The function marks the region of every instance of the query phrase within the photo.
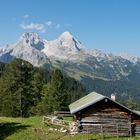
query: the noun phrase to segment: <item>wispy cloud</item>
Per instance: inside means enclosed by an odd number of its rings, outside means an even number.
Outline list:
[[[47,26],[48,27],[59,29],[61,26],[59,23],[56,23],[50,20],[45,23]],[[64,25],[65,27],[65,24]]]
[[[48,20],[45,22],[37,23],[39,22],[29,22],[29,20],[31,21],[30,17],[31,18],[28,14],[26,14],[21,18],[23,18],[22,23],[21,21],[20,27],[25,30],[34,30],[38,31],[42,33],[46,33],[46,31],[55,29],[59,29],[65,27],[63,28],[67,28],[71,26],[72,25],[68,23],[62,24],[61,24],[57,22],[53,22],[52,20]]]
[[[22,17],[24,18],[29,18],[29,15],[27,14]]]
[[[45,23],[47,26],[47,27],[51,27],[54,28],[59,29],[61,25],[58,23],[53,22],[50,20]]]
[[[60,28],[60,24],[56,24],[55,28],[59,29]]]
[[[51,27],[53,24],[53,22],[51,21],[47,21],[46,24],[47,26]]]
[[[44,24],[34,23],[27,24],[23,23],[19,25],[21,26],[20,27],[25,30],[30,30],[28,29],[32,30],[36,30],[42,32],[46,32],[46,30]]]

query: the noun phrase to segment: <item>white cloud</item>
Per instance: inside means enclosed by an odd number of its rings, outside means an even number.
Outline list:
[[[45,24],[48,26],[46,27],[50,27],[54,28],[59,29],[61,25],[59,23],[55,23],[50,20],[51,21],[47,21]]]
[[[29,15],[27,14],[22,17],[24,18],[29,18]]]
[[[52,26],[53,22],[51,21],[47,21],[46,24],[47,25],[50,27]]]
[[[58,29],[60,28],[60,24],[56,24],[58,25],[54,26]]]
[[[30,22],[28,25],[27,22],[29,20],[30,16],[27,14],[22,17],[24,18],[20,25],[21,28],[25,30],[36,30],[43,33],[46,33],[46,30],[56,29],[60,29],[60,27],[69,27],[72,25],[68,23],[63,24],[65,23],[62,24],[62,26],[60,23],[56,22],[56,23],[51,20],[45,21],[47,22],[38,23]]]
[[[20,24],[20,26],[21,28],[26,30],[30,29],[33,30],[37,30],[41,32],[46,32],[46,30],[44,26],[44,24],[34,23],[27,24],[24,23]]]

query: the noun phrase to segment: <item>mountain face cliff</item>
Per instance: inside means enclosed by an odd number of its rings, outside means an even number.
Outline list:
[[[57,39],[49,41],[41,39],[37,33],[24,33],[18,40],[15,44],[9,45],[3,48],[0,48],[0,61],[4,62],[8,62],[15,58],[20,58],[29,62],[38,67],[45,66],[46,63],[54,67],[60,68],[64,72],[70,76],[82,82],[86,86],[89,91],[95,90],[96,91],[104,94],[109,95],[113,93],[117,94],[119,98],[131,96],[135,98],[140,99],[139,95],[140,87],[140,59],[135,57],[131,57],[122,55],[120,56],[116,56],[112,54],[106,54],[98,50],[94,49],[88,49],[79,41],[68,32],[63,32]]]
[[[39,35],[35,33],[24,33],[18,40],[15,44],[6,46],[6,47],[0,49],[0,60],[4,62],[8,62],[15,58],[20,58],[27,61],[31,63],[35,66],[39,66],[44,63],[46,63],[47,59],[47,56],[42,52],[41,51],[44,47],[44,43],[42,39],[40,39]]]

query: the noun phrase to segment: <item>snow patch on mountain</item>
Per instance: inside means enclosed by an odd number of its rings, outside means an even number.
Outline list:
[[[102,51],[94,49],[89,49],[85,48],[83,44],[74,37],[69,31],[62,33],[57,39],[50,41],[41,39],[37,33],[32,33],[34,32],[29,33],[25,33],[21,35],[21,36],[16,43],[12,45],[8,45],[4,48],[0,48],[0,60],[5,62],[9,62],[11,59],[16,58],[20,58],[30,62],[31,63],[36,66],[39,66],[45,63],[50,59],[53,61],[54,60],[58,60],[63,62],[67,62],[70,61],[76,63],[85,63],[85,67],[87,65],[95,64],[95,62],[97,66],[101,68],[102,67],[100,63],[104,63],[102,64],[104,65],[108,63],[112,64],[108,67],[112,67],[114,65],[120,65],[126,61],[126,60],[132,62],[130,63],[135,63],[140,62],[140,58],[135,57],[131,57],[127,55],[122,55],[116,56],[112,54],[107,54],[102,52]]]
[[[45,48],[41,51],[43,52],[49,57],[55,57],[57,59],[68,59],[68,58],[70,59],[72,55],[75,55],[79,53],[83,48],[83,44],[76,39],[68,32],[65,32],[61,34],[58,38],[58,39],[51,41],[46,41],[45,46]]]
[[[30,33],[26,33],[22,34],[17,43],[17,45],[28,46],[32,47],[38,50],[42,50],[44,47],[44,42],[37,33],[32,32]]]
[[[20,58],[25,60],[31,63],[35,66],[39,66],[47,61],[47,57],[43,52],[39,51],[44,48],[44,43],[42,39],[40,39],[39,35],[35,33],[24,33],[15,44],[11,45],[7,45],[5,48],[1,48],[0,51],[0,60],[5,62],[9,62],[12,59],[16,58]]]
[[[140,62],[140,58],[132,56],[126,53],[120,53],[119,56],[124,59],[125,59],[133,63],[135,63]]]

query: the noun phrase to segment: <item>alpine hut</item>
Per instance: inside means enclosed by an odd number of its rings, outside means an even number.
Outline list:
[[[140,113],[134,111],[115,101],[115,100],[97,93],[95,92],[93,92],[76,101],[69,105],[69,108],[72,115],[73,113],[74,119],[74,121],[78,123],[78,132],[87,133],[101,133],[114,135],[123,136],[130,136],[135,135],[140,136]]]

